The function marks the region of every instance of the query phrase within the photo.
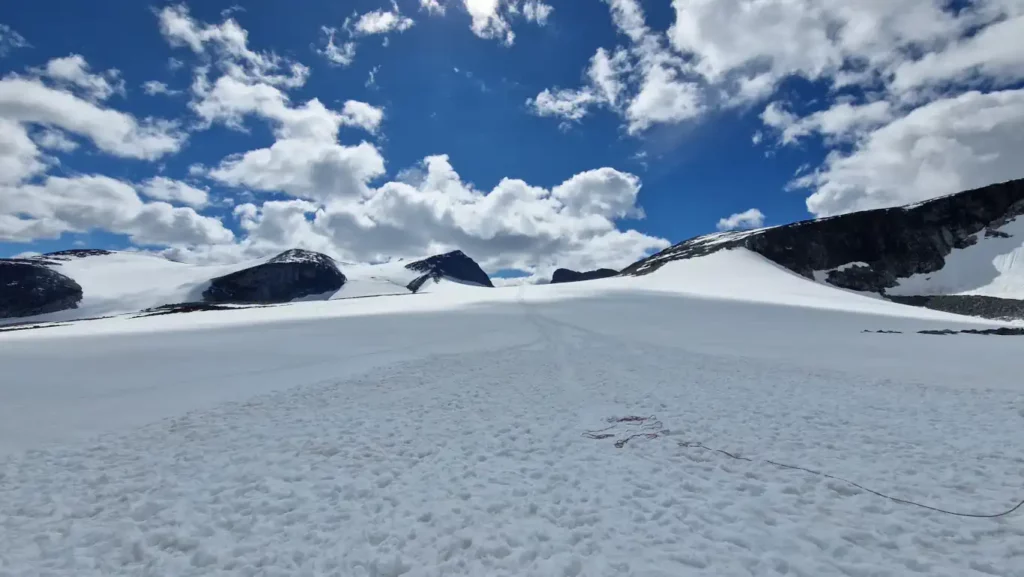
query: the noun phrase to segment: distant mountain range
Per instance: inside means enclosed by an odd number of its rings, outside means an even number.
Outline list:
[[[906,304],[989,318],[1024,318],[1024,217],[1024,179],[971,190],[908,206],[867,211],[761,229],[705,235],[686,240],[618,271],[606,269],[579,272],[568,269],[556,269],[551,284],[652,274],[675,261],[698,258],[724,250],[743,248],[757,253],[792,272],[816,282]],[[180,307],[199,311],[202,307],[283,303],[298,300],[321,300],[453,290],[459,287],[493,287],[490,278],[476,262],[460,250],[411,262],[399,261],[376,265],[341,263],[323,254],[293,248],[269,259],[234,265],[200,266],[183,264],[140,253],[93,250],[70,250],[26,258],[0,259],[0,318],[65,319]]]
[[[24,318],[72,311],[54,318],[99,316],[177,306],[198,311],[197,304],[272,304],[303,300],[320,300],[414,293],[435,290],[441,285],[452,283],[492,287],[490,279],[477,263],[459,250],[411,262],[399,261],[377,265],[340,264],[328,255],[294,248],[271,258],[238,265],[201,266],[183,264],[146,254],[88,249],[62,251],[28,258],[0,259],[0,318]]]

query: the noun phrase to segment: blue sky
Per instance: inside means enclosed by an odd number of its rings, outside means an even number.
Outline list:
[[[894,7],[826,0],[619,0],[575,2],[528,0],[425,0],[280,3],[271,1],[158,3],[44,0],[10,5],[0,17],[0,119],[9,136],[0,138],[0,256],[81,246],[144,249],[195,262],[238,261],[300,245],[348,260],[377,260],[462,248],[489,269],[544,275],[554,267],[621,267],[672,242],[721,229],[773,224],[911,202],[1022,175],[1016,159],[1024,143],[1023,5],[1017,0],[984,0],[957,3],[909,0]]]

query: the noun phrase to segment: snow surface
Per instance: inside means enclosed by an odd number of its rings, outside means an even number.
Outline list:
[[[680,446],[693,440],[756,460],[769,459],[820,470],[896,496],[965,512],[993,513],[1009,508],[1022,496],[1024,405],[1019,338],[917,335],[916,329],[969,327],[965,318],[884,302],[819,285],[741,250],[670,264],[645,277],[566,284],[315,302],[257,309],[92,321],[45,329],[0,333],[0,526],[0,575],[467,575],[523,576],[834,575],[1024,576],[1024,515],[981,520],[953,517],[885,500],[838,481]],[[653,435],[614,446],[633,430],[615,419],[654,416]],[[594,440],[585,433],[611,426],[614,437]],[[905,334],[865,334],[864,329],[905,330]]]
[[[1014,299],[1024,299],[1024,218],[1018,217],[995,230],[1010,236],[1006,238],[986,235],[984,231],[975,235],[977,243],[962,249],[955,249],[946,258],[944,267],[937,272],[914,275],[900,280],[898,287],[886,290],[889,295],[925,295],[950,294],[979,295]]]

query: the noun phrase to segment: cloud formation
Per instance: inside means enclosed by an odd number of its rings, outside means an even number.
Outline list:
[[[248,32],[228,12],[220,24],[198,21],[184,6],[172,5],[156,11],[158,30],[191,70],[186,120],[139,119],[106,104],[123,91],[118,71],[93,72],[83,56],[75,55],[51,61],[28,76],[11,75],[0,80],[0,240],[19,242],[97,230],[126,236],[134,245],[161,250],[174,258],[204,262],[233,261],[302,246],[348,260],[372,261],[395,257],[417,257],[459,248],[473,255],[490,270],[519,269],[535,275],[547,274],[558,265],[585,268],[625,265],[669,243],[662,239],[617,228],[619,218],[644,218],[637,201],[641,185],[639,177],[610,167],[583,171],[552,187],[535,186],[517,178],[504,178],[485,190],[464,181],[446,154],[431,155],[389,180],[384,154],[377,143],[389,117],[382,106],[351,99],[328,105],[316,98],[292,98],[308,79],[310,69],[291,58],[250,47]],[[103,154],[146,162],[162,160],[176,153],[187,140],[217,126],[247,134],[260,125],[268,128],[273,141],[188,167],[188,179],[161,173],[132,182],[99,174],[49,173],[61,160],[52,155],[88,145]],[[349,21],[352,37],[401,31],[409,26],[395,10],[371,12]],[[531,1],[502,3],[497,14],[543,24],[552,12],[543,2]],[[141,85],[148,94],[169,94],[167,84],[154,80]],[[219,212],[227,197],[246,199],[231,207],[226,219],[203,212]],[[595,71],[609,94],[615,91],[604,78],[612,56]]]
[[[519,179],[505,178],[489,191],[481,191],[463,181],[445,155],[426,157],[420,165],[405,173],[404,181],[391,181],[375,186],[356,183],[361,193],[322,198],[269,201],[236,206],[235,213],[247,235],[229,258],[273,252],[292,245],[323,251],[347,260],[374,261],[396,256],[417,256],[459,249],[475,256],[488,270],[513,269],[549,272],[559,265],[591,269],[600,266],[624,266],[655,250],[669,246],[666,240],[616,228],[615,220],[626,216],[641,218],[642,212],[635,202],[641,185],[637,176],[606,168],[583,172],[550,189],[533,186]],[[226,258],[226,247],[213,247],[212,253],[174,253],[179,258],[204,261]],[[350,175],[355,173],[357,162],[349,166]]]
[[[607,0],[611,21],[625,41],[617,47],[599,47],[585,69],[582,87],[550,87],[526,102],[533,114],[557,118],[564,129],[583,121],[596,109],[619,115],[628,134],[642,137],[650,128],[699,121],[712,111],[733,111],[760,105],[765,129],[752,136],[755,145],[789,146],[820,145],[832,150],[822,166],[793,180],[791,188],[807,190],[807,210],[818,217],[921,200],[997,180],[1022,176],[1007,157],[1020,144],[1015,132],[1024,119],[1015,91],[1024,80],[1024,6],[1019,0],[976,0],[965,3],[925,0],[893,2],[849,2],[845,0],[673,0],[674,21],[664,34],[650,30],[638,0]],[[824,101],[785,101],[776,94],[782,81],[797,76],[828,91]],[[956,113],[955,117],[940,118],[940,112]]]
[[[557,117],[563,120],[563,129],[583,119],[595,108],[604,108],[622,117],[629,134],[638,135],[658,124],[675,124],[699,117],[706,108],[701,84],[687,77],[690,66],[682,56],[672,51],[664,34],[653,31],[647,26],[642,8],[637,0],[607,0],[613,24],[627,43],[610,50],[600,46],[591,58],[585,73],[585,83],[582,87],[546,89],[526,102],[527,107],[539,116]]]
[[[763,213],[757,208],[752,208],[739,213],[735,213],[718,221],[716,228],[720,231],[728,231],[740,229],[746,229],[759,228],[763,226],[765,217]]]

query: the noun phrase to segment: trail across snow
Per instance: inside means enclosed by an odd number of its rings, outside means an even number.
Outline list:
[[[989,512],[1005,509],[1024,493],[1024,393],[1019,378],[1019,339],[991,337],[863,334],[862,328],[932,328],[927,321],[647,293],[614,293],[553,302],[539,289],[524,289],[515,302],[473,305],[467,309],[83,338],[50,333],[1,335],[0,358],[9,379],[0,388],[5,407],[16,403],[19,425],[3,429],[4,440],[21,435],[0,467],[0,575],[222,575],[525,576],[833,575],[1024,576],[1024,516],[966,520],[899,505],[836,481],[680,446],[693,440],[749,457],[773,459],[825,471],[901,497],[964,511]],[[615,438],[587,439],[584,432],[608,426],[608,419],[654,415],[667,433],[614,447]],[[74,412],[76,393],[87,414]],[[144,416],[126,419],[134,406]]]
[[[897,497],[966,513],[995,513],[1024,497],[1024,387],[1020,380],[1020,338],[961,335],[942,337],[915,334],[924,328],[963,328],[965,319],[838,291],[791,274],[743,250],[668,265],[648,277],[518,289],[460,287],[430,294],[300,303],[279,307],[133,319],[115,318],[0,335],[0,575],[468,575],[859,575],[1024,576],[1024,515],[979,519],[952,517],[883,499],[841,481],[768,465],[766,459],[819,470]],[[744,461],[692,446],[697,443],[752,460]],[[904,334],[863,333],[864,329],[904,330]]]

